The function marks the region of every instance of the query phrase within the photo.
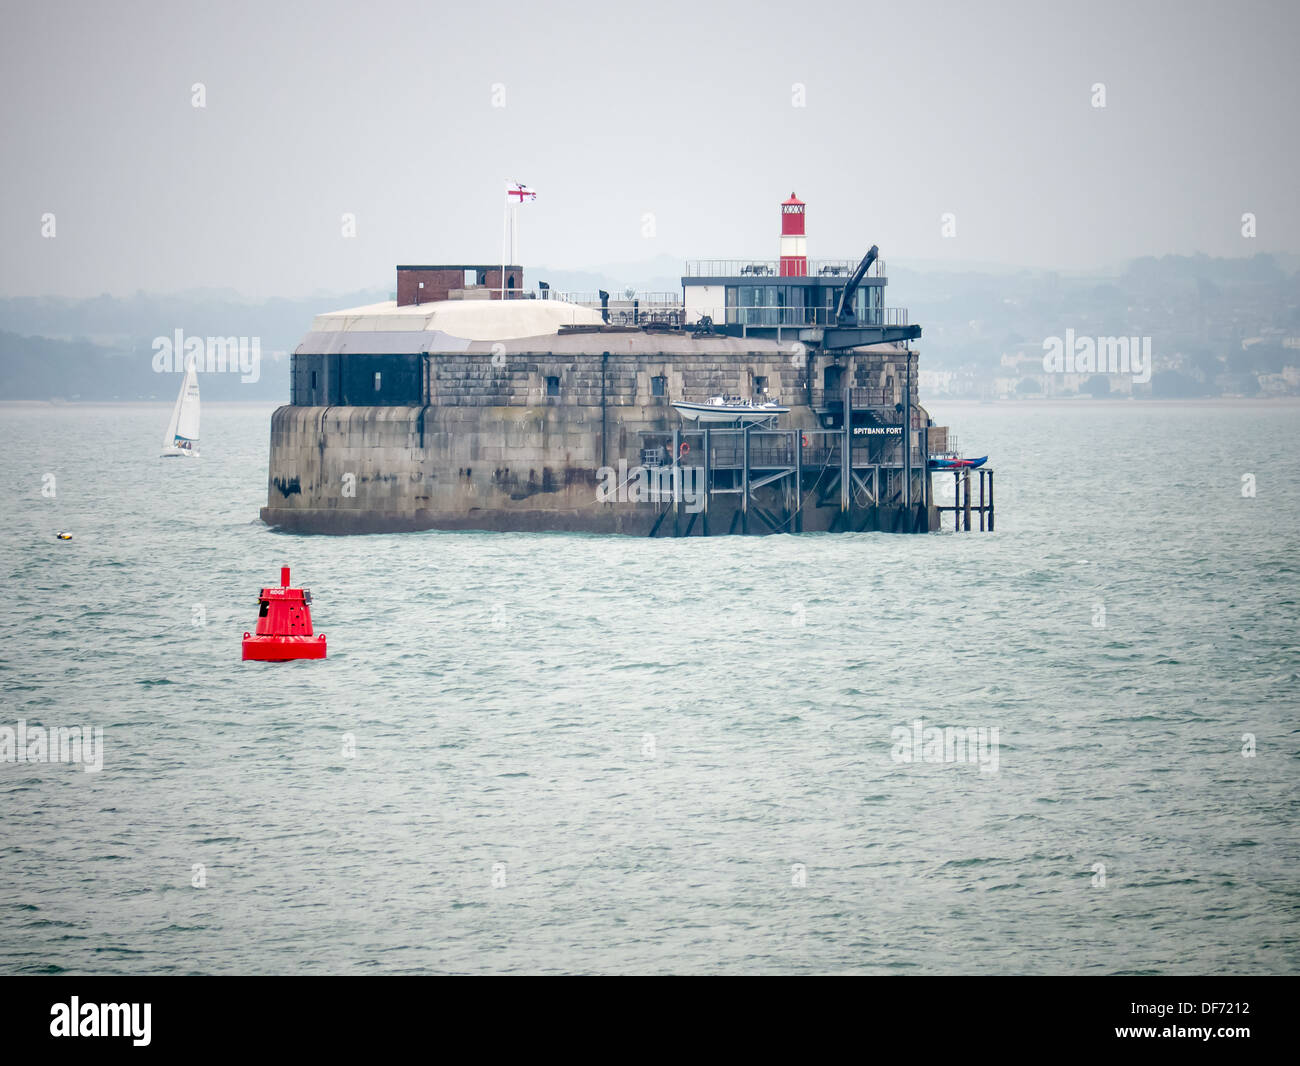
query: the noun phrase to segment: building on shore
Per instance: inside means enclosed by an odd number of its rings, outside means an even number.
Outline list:
[[[939,527],[927,457],[948,451],[947,434],[917,402],[919,326],[883,301],[888,277],[874,247],[861,262],[809,260],[805,251],[804,204],[793,195],[782,204],[781,255],[776,261],[694,261],[687,263],[680,293],[623,298],[526,289],[520,265],[399,265],[395,301],[318,315],[292,356],[291,400],[272,417],[268,501],[261,518],[286,531],[340,534],[424,529],[547,530],[683,535],[879,529],[922,533]]]

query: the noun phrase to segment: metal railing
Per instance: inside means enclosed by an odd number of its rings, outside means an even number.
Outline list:
[[[611,297],[606,305],[602,305],[599,292],[567,292],[552,290],[516,290],[507,294],[508,299],[544,300],[577,306],[596,311],[608,310],[608,324],[616,326],[665,326],[679,328],[684,324],[685,309],[680,294],[660,292],[639,293],[632,299]]]
[[[748,467],[752,472],[790,469],[800,463],[805,471],[822,467],[840,467],[845,439],[840,430],[772,430],[750,429],[748,433]],[[683,431],[676,440],[689,446],[673,464],[674,437],[659,433],[642,433],[641,462],[643,466],[665,469],[673,465],[698,468],[706,465],[712,470],[742,470],[746,464],[745,433],[735,428],[711,430],[705,455],[705,434],[695,430]],[[905,463],[902,437],[891,437],[870,445],[855,438],[850,446],[850,462],[855,469],[871,468],[898,469]],[[926,470],[926,460],[917,441],[911,450],[911,466],[918,475]]]
[[[851,402],[854,409],[893,407],[901,398],[901,393],[892,388],[871,388],[856,387],[851,390]],[[812,407],[837,407],[843,404],[843,388],[812,389]]]
[[[772,306],[755,306],[751,307],[727,307],[725,313],[725,322],[732,325],[765,326],[835,327],[838,323],[835,309],[823,307]],[[860,325],[883,326],[909,326],[908,308],[896,307],[859,307],[856,321]],[[857,300],[861,304],[861,292]]]
[[[725,307],[725,324],[758,327],[832,328],[838,325],[836,308],[776,305]],[[685,310],[681,294],[673,292],[645,292],[630,299],[612,294],[607,305],[612,325],[661,324],[682,325]],[[599,292],[507,289],[505,298],[515,300],[546,300],[565,303],[595,310],[603,310]],[[865,326],[904,327],[910,325],[909,310],[904,307],[874,307],[863,304],[865,291],[859,290],[856,324]],[[499,296],[499,289],[490,291]]]
[[[729,259],[686,260],[684,277],[781,277],[779,260]],[[859,260],[825,260],[809,259],[808,264],[808,277],[850,277],[857,268]],[[886,277],[885,261],[878,258],[868,271],[867,277]]]
[[[623,292],[609,292],[609,308],[630,309],[635,301],[641,308],[662,307],[681,308],[683,300],[681,292],[637,292],[630,298]],[[600,292],[558,292],[550,289],[549,298],[599,309],[601,305]]]
[[[664,326],[680,328],[684,321],[684,310],[679,306],[670,308],[666,307],[642,307],[635,309],[626,305],[610,306],[608,324],[612,326],[628,327],[637,326]]]
[[[808,445],[797,445],[784,433],[785,440],[761,440],[757,433],[751,433],[748,463],[751,471],[793,467],[798,459],[805,469],[827,466],[836,467],[841,463],[842,449],[841,438],[835,437],[828,440],[809,439]],[[901,442],[895,438],[893,445],[873,449],[855,443],[851,449],[851,464],[856,467],[876,465],[898,466],[904,463]],[[708,464],[713,470],[742,468],[745,463],[743,445],[738,441],[715,439],[710,442]],[[682,458],[680,466],[704,466],[704,458],[699,449]],[[912,467],[919,472],[925,469],[925,460],[919,448],[912,448]]]
[[[599,292],[563,291],[552,289],[506,289],[505,298],[513,300],[547,300],[574,304],[598,309],[602,306]],[[629,311],[634,301],[642,308],[681,308],[683,303],[681,292],[639,292],[629,299],[624,293],[610,292],[609,303],[610,309],[626,307]],[[479,286],[480,291],[491,293],[493,298],[500,297],[502,289],[497,288],[487,289]]]
[[[749,453],[749,464],[751,469],[767,469],[791,466],[795,463],[795,453],[787,433],[779,440],[763,440],[755,433],[751,433]],[[744,464],[743,444],[738,440],[712,440],[710,444],[709,465],[715,469],[741,469]],[[697,459],[691,465],[702,465],[702,459]]]

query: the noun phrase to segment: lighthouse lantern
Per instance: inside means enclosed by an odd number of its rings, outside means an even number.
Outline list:
[[[780,243],[780,276],[803,277],[808,275],[806,251],[805,220],[805,204],[792,192],[789,198],[782,203],[782,219]]]

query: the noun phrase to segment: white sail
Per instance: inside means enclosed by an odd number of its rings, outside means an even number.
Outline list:
[[[194,360],[190,359],[168,426],[163,445],[163,457],[179,455],[198,456],[200,413],[199,390]]]

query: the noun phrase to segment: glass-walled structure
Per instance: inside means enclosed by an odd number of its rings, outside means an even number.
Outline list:
[[[836,309],[845,288],[857,270],[858,264],[847,260],[809,260],[806,275],[780,274],[777,263],[740,260],[689,260],[682,278],[684,315],[687,324],[700,322],[706,315],[715,326],[743,331],[791,328],[837,328]],[[909,327],[907,309],[886,307],[884,298],[887,281],[883,261],[877,258],[860,281],[854,297],[855,327],[886,330],[896,327]]]
[[[726,286],[726,323],[735,325],[764,326],[824,326],[834,324],[836,310],[843,291],[843,285],[835,286],[780,284],[739,284]],[[864,325],[886,325],[883,301],[884,286],[864,284],[859,287],[855,299],[857,322]]]

